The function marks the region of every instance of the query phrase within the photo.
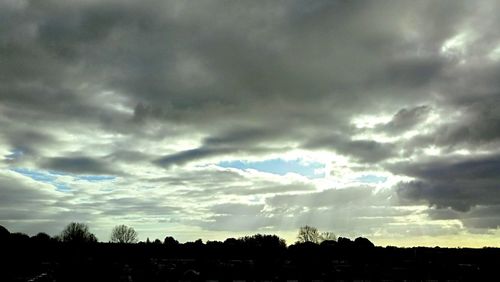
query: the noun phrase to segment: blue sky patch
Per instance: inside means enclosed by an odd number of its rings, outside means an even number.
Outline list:
[[[48,171],[36,170],[24,168],[14,168],[10,170],[18,173],[28,177],[34,180],[52,185],[56,188],[57,191],[68,192],[72,190],[69,183],[65,183],[65,182],[58,179],[59,176],[69,176],[76,180],[81,180],[91,182],[109,181],[115,179],[115,176],[91,175],[77,175],[56,171]]]
[[[77,180],[82,180],[92,182],[108,181],[113,180],[117,177],[113,176],[107,175],[79,175],[58,171],[50,171],[49,170],[50,174],[57,175],[66,176],[70,176]]]
[[[84,180],[86,181],[93,182],[108,181],[113,180],[117,177],[113,176],[95,175],[86,175],[82,176],[73,176],[76,178],[80,180]]]
[[[52,185],[56,188],[57,191],[66,192],[72,191],[71,190],[71,189],[67,184],[60,181],[58,181],[57,175],[55,175],[49,172],[47,172],[35,170],[23,168],[15,168],[11,170],[25,176],[29,177],[34,180]]]
[[[34,180],[47,183],[51,183],[57,179],[57,176],[52,175],[52,174],[41,171],[32,170],[24,168],[15,168],[11,170],[13,171],[23,175],[31,178]]]
[[[324,177],[324,172],[317,173],[316,170],[324,168],[324,164],[313,162],[308,163],[304,162],[299,159],[292,160],[274,159],[259,161],[254,162],[237,160],[235,161],[225,161],[218,163],[218,166],[226,168],[234,168],[243,170],[248,169],[253,169],[258,171],[270,173],[280,175],[284,175],[288,173],[294,173],[310,178],[319,178]]]

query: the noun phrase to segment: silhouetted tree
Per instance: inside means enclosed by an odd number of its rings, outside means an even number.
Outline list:
[[[307,226],[300,227],[298,235],[298,238],[299,242],[303,243],[308,242],[316,243],[320,243],[321,239],[321,234],[319,233],[317,228],[306,225]]]
[[[240,241],[235,238],[228,238],[224,240],[223,245],[226,249],[234,249],[240,247]]]
[[[168,247],[175,247],[179,245],[179,242],[174,238],[170,236],[166,236],[168,237],[165,237],[163,244]]]
[[[125,225],[118,225],[113,228],[111,236],[111,242],[118,243],[136,243],[137,241],[137,232],[131,227],[129,227]]]
[[[253,248],[275,249],[278,248],[286,248],[286,243],[284,239],[282,239],[275,235],[269,235],[255,234],[257,235],[250,236],[246,236],[239,239],[246,247]]]
[[[51,241],[52,239],[49,235],[43,232],[41,232],[37,234],[36,235],[31,237],[31,240],[38,243],[47,243]]]
[[[368,239],[363,237],[359,237],[354,240],[354,243],[357,247],[368,248],[374,247],[374,244]]]
[[[332,247],[338,246],[336,245],[338,244],[336,240],[324,240],[320,243],[320,246],[327,248]]]
[[[339,237],[337,241],[339,247],[352,247],[354,243],[351,239],[343,237]]]
[[[24,244],[29,241],[30,237],[27,234],[19,232],[15,232],[10,234],[10,240],[14,243],[18,244],[19,243]]]
[[[87,225],[82,223],[77,223],[73,222],[68,224],[61,233],[60,236],[61,241],[65,242],[78,243],[90,243],[97,242],[97,239],[94,234],[91,233]]]

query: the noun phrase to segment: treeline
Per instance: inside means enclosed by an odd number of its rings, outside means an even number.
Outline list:
[[[227,248],[239,248],[246,247],[250,248],[281,249],[286,249],[287,247],[285,240],[275,235],[269,235],[257,234],[250,236],[246,236],[239,238],[228,238],[223,241],[207,241],[205,244],[201,238],[193,242],[179,243],[173,236],[166,236],[163,240],[157,239],[151,241],[148,237],[145,242],[138,242],[138,234],[133,227],[122,225],[117,225],[112,229],[109,241],[109,243],[148,245],[163,245],[170,248],[179,248],[183,246],[195,248],[199,248],[205,246],[212,248],[222,247]],[[4,227],[0,225],[0,241],[13,243],[13,244],[26,242],[39,243],[66,243],[76,245],[98,243],[97,237],[92,233],[87,225],[83,223],[72,222],[65,227],[58,235],[52,237],[45,233],[41,232],[31,237],[23,233],[11,233]],[[337,238],[333,232],[319,232],[317,228],[305,225],[299,229],[296,243],[290,247],[302,244],[311,246],[312,245],[367,248],[374,247],[374,244],[365,238],[359,237],[354,240],[342,237]]]
[[[11,233],[0,225],[0,265],[4,270],[0,272],[0,281],[176,281],[181,280],[200,281],[211,280],[228,281],[241,279],[246,280],[306,280],[317,279],[326,281],[347,280],[434,280],[481,281],[497,273],[500,259],[500,249],[399,248],[391,247],[376,247],[368,239],[360,237],[353,240],[336,236],[330,232],[320,232],[315,227],[305,226],[299,229],[296,243],[287,246],[283,239],[275,235],[258,234],[239,238],[229,238],[222,241],[210,241],[204,242],[200,239],[192,242],[181,243],[171,236],[160,239],[137,242],[137,232],[130,227],[119,225],[112,230],[108,242],[98,242],[96,236],[91,233],[87,225],[79,223],[70,223],[56,237],[41,233],[31,237],[21,233]]]

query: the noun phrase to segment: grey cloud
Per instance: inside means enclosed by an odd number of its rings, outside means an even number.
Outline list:
[[[330,190],[305,194],[273,196],[268,199],[265,205],[231,204],[213,205],[210,210],[215,214],[200,224],[208,230],[243,231],[268,230],[292,230],[307,224],[315,226],[324,230],[333,230],[338,234],[365,234],[372,233],[382,225],[396,222],[396,218],[410,215],[412,211],[405,211],[387,205],[386,192],[379,195],[373,194],[369,188],[351,188],[339,190]]]
[[[166,156],[155,161],[155,163],[161,166],[168,167],[172,165],[182,165],[187,163],[191,161],[198,160],[209,157],[226,153],[233,151],[229,148],[204,148],[199,148],[183,151]]]
[[[138,162],[143,162],[151,159],[152,157],[151,155],[138,151],[124,149],[122,150],[118,150],[113,152],[105,157],[105,159],[106,159],[113,163],[116,162],[121,162],[121,161],[129,163]]]
[[[500,102],[500,98],[497,94],[492,96],[484,97],[481,101],[471,102],[464,110],[464,114],[461,118],[460,122],[451,124],[447,124],[438,129],[436,140],[436,143],[451,146],[467,145],[466,147],[478,145],[495,144],[500,141],[500,109],[498,105]]]
[[[316,187],[311,183],[305,183],[298,181],[290,183],[284,184],[277,183],[271,180],[260,178],[251,174],[244,174],[231,170],[225,170],[204,168],[206,169],[198,169],[191,171],[175,171],[171,172],[176,176],[171,176],[145,180],[153,183],[156,185],[165,185],[172,189],[176,189],[176,191],[181,197],[185,197],[197,201],[201,201],[227,195],[249,196],[250,195],[263,195],[268,194],[273,195],[294,192],[301,192],[314,191]]]
[[[93,118],[107,111],[87,94],[74,89],[83,83],[94,83],[96,90],[112,90],[129,101],[122,106],[135,109],[135,120],[143,120],[148,116],[189,125],[196,131],[206,131],[212,136],[219,136],[221,120],[232,120],[234,129],[247,120],[259,126],[268,123],[271,130],[286,129],[280,131],[281,139],[310,138],[332,123],[343,127],[352,113],[367,110],[372,99],[392,102],[402,94],[375,94],[386,93],[384,85],[378,85],[372,95],[364,95],[367,89],[359,89],[360,80],[371,80],[374,74],[384,73],[382,77],[403,80],[405,86],[429,80],[440,66],[440,59],[430,55],[423,59],[406,58],[401,45],[402,32],[397,25],[387,19],[394,15],[396,21],[405,19],[398,16],[398,8],[385,3],[378,5],[363,3],[333,3],[323,2],[310,6],[300,2],[283,5],[268,2],[265,8],[255,4],[212,2],[197,6],[186,4],[149,2],[143,5],[119,1],[68,4],[62,1],[50,1],[45,3],[31,3],[18,11],[36,27],[36,34],[23,43],[41,55],[32,61],[47,60],[39,64],[25,65],[21,72],[32,72],[43,79],[39,83],[26,89],[26,93],[45,91],[44,95],[24,95],[18,103],[36,103],[35,114],[43,114],[45,123],[51,119],[46,113],[59,113],[58,120],[65,116],[73,116],[83,122],[103,123]],[[365,152],[358,158],[371,162],[385,158],[388,154],[373,143],[354,143],[353,151],[377,151],[374,157]],[[409,5],[413,14],[427,12],[428,4]],[[214,20],[211,13],[219,10],[224,5],[225,15]],[[297,128],[311,134],[298,136],[292,132]],[[433,33],[445,30],[448,24],[427,31]],[[78,62],[78,68],[69,68],[67,59]],[[443,12],[460,10],[450,3]],[[118,112],[106,113],[119,120],[124,118]],[[50,67],[50,71],[33,69],[41,65]],[[16,85],[8,84],[10,90],[20,91]],[[203,148],[200,152],[185,152],[186,156],[193,153],[207,154]],[[276,135],[261,138],[271,142]],[[17,50],[19,42],[13,42],[12,50]],[[119,130],[110,125],[106,130]],[[22,97],[18,93],[8,98]],[[399,52],[401,59],[393,59]],[[374,26],[381,27],[368,32]],[[245,11],[254,11],[251,16]]]
[[[495,78],[500,74],[498,62],[489,62],[479,67],[474,64],[467,68],[451,68],[447,78],[442,80],[438,88],[440,102],[439,107],[443,113],[442,120],[438,120],[434,129],[429,133],[420,135],[405,144],[407,148],[416,148],[434,145],[439,147],[448,152],[460,149],[467,149],[474,150],[480,148],[490,150],[495,148],[500,141],[500,130],[499,101],[500,86]],[[447,118],[449,114],[453,119]]]
[[[398,111],[393,117],[390,122],[378,127],[378,129],[392,133],[399,133],[402,131],[410,129],[414,127],[424,120],[427,116],[431,110],[429,106],[422,105],[424,106],[418,106],[410,109],[404,108]]]
[[[54,230],[51,230],[46,227],[38,228],[45,223],[53,222],[58,215],[59,211],[56,207],[58,201],[63,201],[67,200],[67,196],[55,191],[53,186],[40,183],[16,174],[16,173],[5,170],[0,173],[0,225],[6,226],[11,230],[25,232],[29,234],[35,234],[41,231],[49,232],[49,234],[53,234]]]
[[[440,77],[440,72],[444,70],[446,66],[446,62],[443,58],[436,56],[419,56],[414,58],[408,57],[390,60],[388,64],[382,72],[374,75],[372,84],[390,85],[394,87],[400,87],[407,90],[414,89],[418,89],[427,86],[433,82],[439,81]]]
[[[311,138],[311,140],[302,146],[309,149],[328,149],[333,150],[341,154],[353,157],[362,162],[373,163],[382,161],[395,155],[394,144],[378,142],[374,140],[351,140],[339,134],[330,135],[330,136],[315,138]]]
[[[490,159],[476,156],[479,152],[494,152],[500,140],[498,60],[485,58],[498,45],[499,4],[493,1],[472,2],[458,1],[383,1],[377,2],[355,1],[274,2],[208,1],[201,3],[170,1],[12,1],[0,2],[0,103],[1,149],[5,152],[18,149],[27,152],[22,162],[3,162],[7,166],[28,165],[74,173],[119,174],[124,167],[139,187],[171,184],[178,191],[205,201],[225,193],[241,196],[310,191],[312,186],[306,183],[284,185],[258,180],[254,188],[237,174],[186,172],[183,164],[209,158],[220,160],[230,155],[240,157],[282,153],[294,149],[331,151],[348,157],[359,168],[385,167],[395,173],[415,177],[416,181],[400,185],[399,197],[409,203],[423,203],[465,211],[480,205],[496,205],[497,159],[490,153]],[[414,138],[385,142],[375,139],[355,139],[350,122],[359,115],[377,115],[397,112],[389,123],[378,128],[395,136],[422,123],[431,109],[414,105],[428,105],[442,118]],[[290,199],[298,202],[317,201],[331,213],[326,198],[341,206],[335,199],[357,202],[355,196],[372,198],[362,192],[330,192],[317,196],[305,195]],[[428,146],[435,146],[446,155],[460,149],[470,150],[471,158],[462,160],[423,159],[421,151]],[[170,153],[164,147],[195,136],[207,136],[199,147]],[[444,42],[466,31],[464,47],[442,53]],[[263,220],[253,227],[277,225],[280,220],[259,214],[246,216],[248,222]],[[397,162],[401,149],[415,164],[400,163],[400,168],[390,167],[387,162]],[[311,215],[327,219],[328,212],[302,213],[301,224]],[[218,229],[238,218],[220,214]],[[70,135],[88,137],[75,150]],[[171,168],[158,177],[148,174],[158,168],[150,164]],[[129,203],[132,210],[148,203]],[[78,156],[61,154],[73,150],[80,152]],[[103,157],[90,158],[91,152]]]
[[[96,210],[100,210],[101,215],[109,216],[138,217],[159,216],[165,219],[171,217],[175,213],[181,211],[181,209],[177,207],[167,206],[169,205],[162,204],[160,200],[150,199],[145,199],[130,197],[119,197],[106,200],[102,208],[95,207]]]
[[[86,157],[55,157],[51,158],[48,158],[42,161],[41,166],[47,169],[67,172],[71,173],[84,174],[107,174],[111,175],[120,174],[117,170],[113,169],[111,165],[96,158]]]
[[[23,181],[23,179],[17,179],[13,176],[9,175],[9,173],[5,174],[0,175],[1,179],[0,184],[1,185],[0,193],[2,201],[2,207],[9,207],[11,208],[18,207],[24,210],[30,210],[28,207],[48,205],[56,200],[58,195],[49,189],[53,189],[53,187],[49,185],[40,185],[37,187],[32,187],[38,184],[38,183],[31,181]]]
[[[269,136],[277,136],[281,133],[281,129],[270,129],[265,127],[260,129],[252,128],[245,128],[223,132],[220,136],[213,136],[205,138],[203,142],[203,145],[197,148],[178,152],[165,156],[154,161],[157,164],[161,166],[168,167],[175,165],[183,165],[190,162],[216,156],[221,156],[225,154],[235,153],[260,154],[271,151],[275,152],[284,150],[286,148],[280,147],[271,147],[276,143],[275,139],[273,143],[267,144],[262,144]]]
[[[6,140],[10,148],[9,149],[12,157],[5,156],[4,161],[8,162],[10,165],[21,166],[25,164],[29,164],[39,156],[41,149],[54,148],[59,143],[56,137],[50,134],[44,133],[36,130],[11,127],[7,124],[3,124],[0,121],[0,126],[4,125],[0,136]]]
[[[491,205],[489,206],[478,206],[472,207],[469,211],[465,212],[459,212],[449,208],[437,209],[433,208],[426,211],[426,212],[431,219],[438,220],[451,220],[456,219],[461,221],[464,226],[474,232],[479,233],[477,232],[486,233],[493,229],[497,229],[500,225],[500,205]]]
[[[436,157],[430,158],[427,160],[422,160],[416,163],[399,163],[395,164],[390,167],[394,172],[427,180],[436,181],[442,179],[446,179],[446,181],[455,180],[489,179],[494,180],[498,179],[500,177],[497,173],[500,166],[500,155],[492,155],[490,156],[476,156]]]

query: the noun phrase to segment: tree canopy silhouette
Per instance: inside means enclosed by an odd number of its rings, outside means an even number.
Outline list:
[[[97,242],[97,237],[89,231],[89,227],[83,223],[78,223],[72,222],[66,226],[63,230],[60,235],[60,239],[64,242],[77,243],[92,243]]]
[[[163,244],[169,247],[175,247],[179,245],[179,243],[174,237],[170,236],[166,236],[163,242]]]
[[[7,239],[9,237],[10,233],[6,228],[0,225],[0,240],[3,241]]]
[[[129,227],[125,225],[118,225],[113,228],[111,236],[111,242],[118,243],[136,243],[138,234],[137,233],[132,227]]]

